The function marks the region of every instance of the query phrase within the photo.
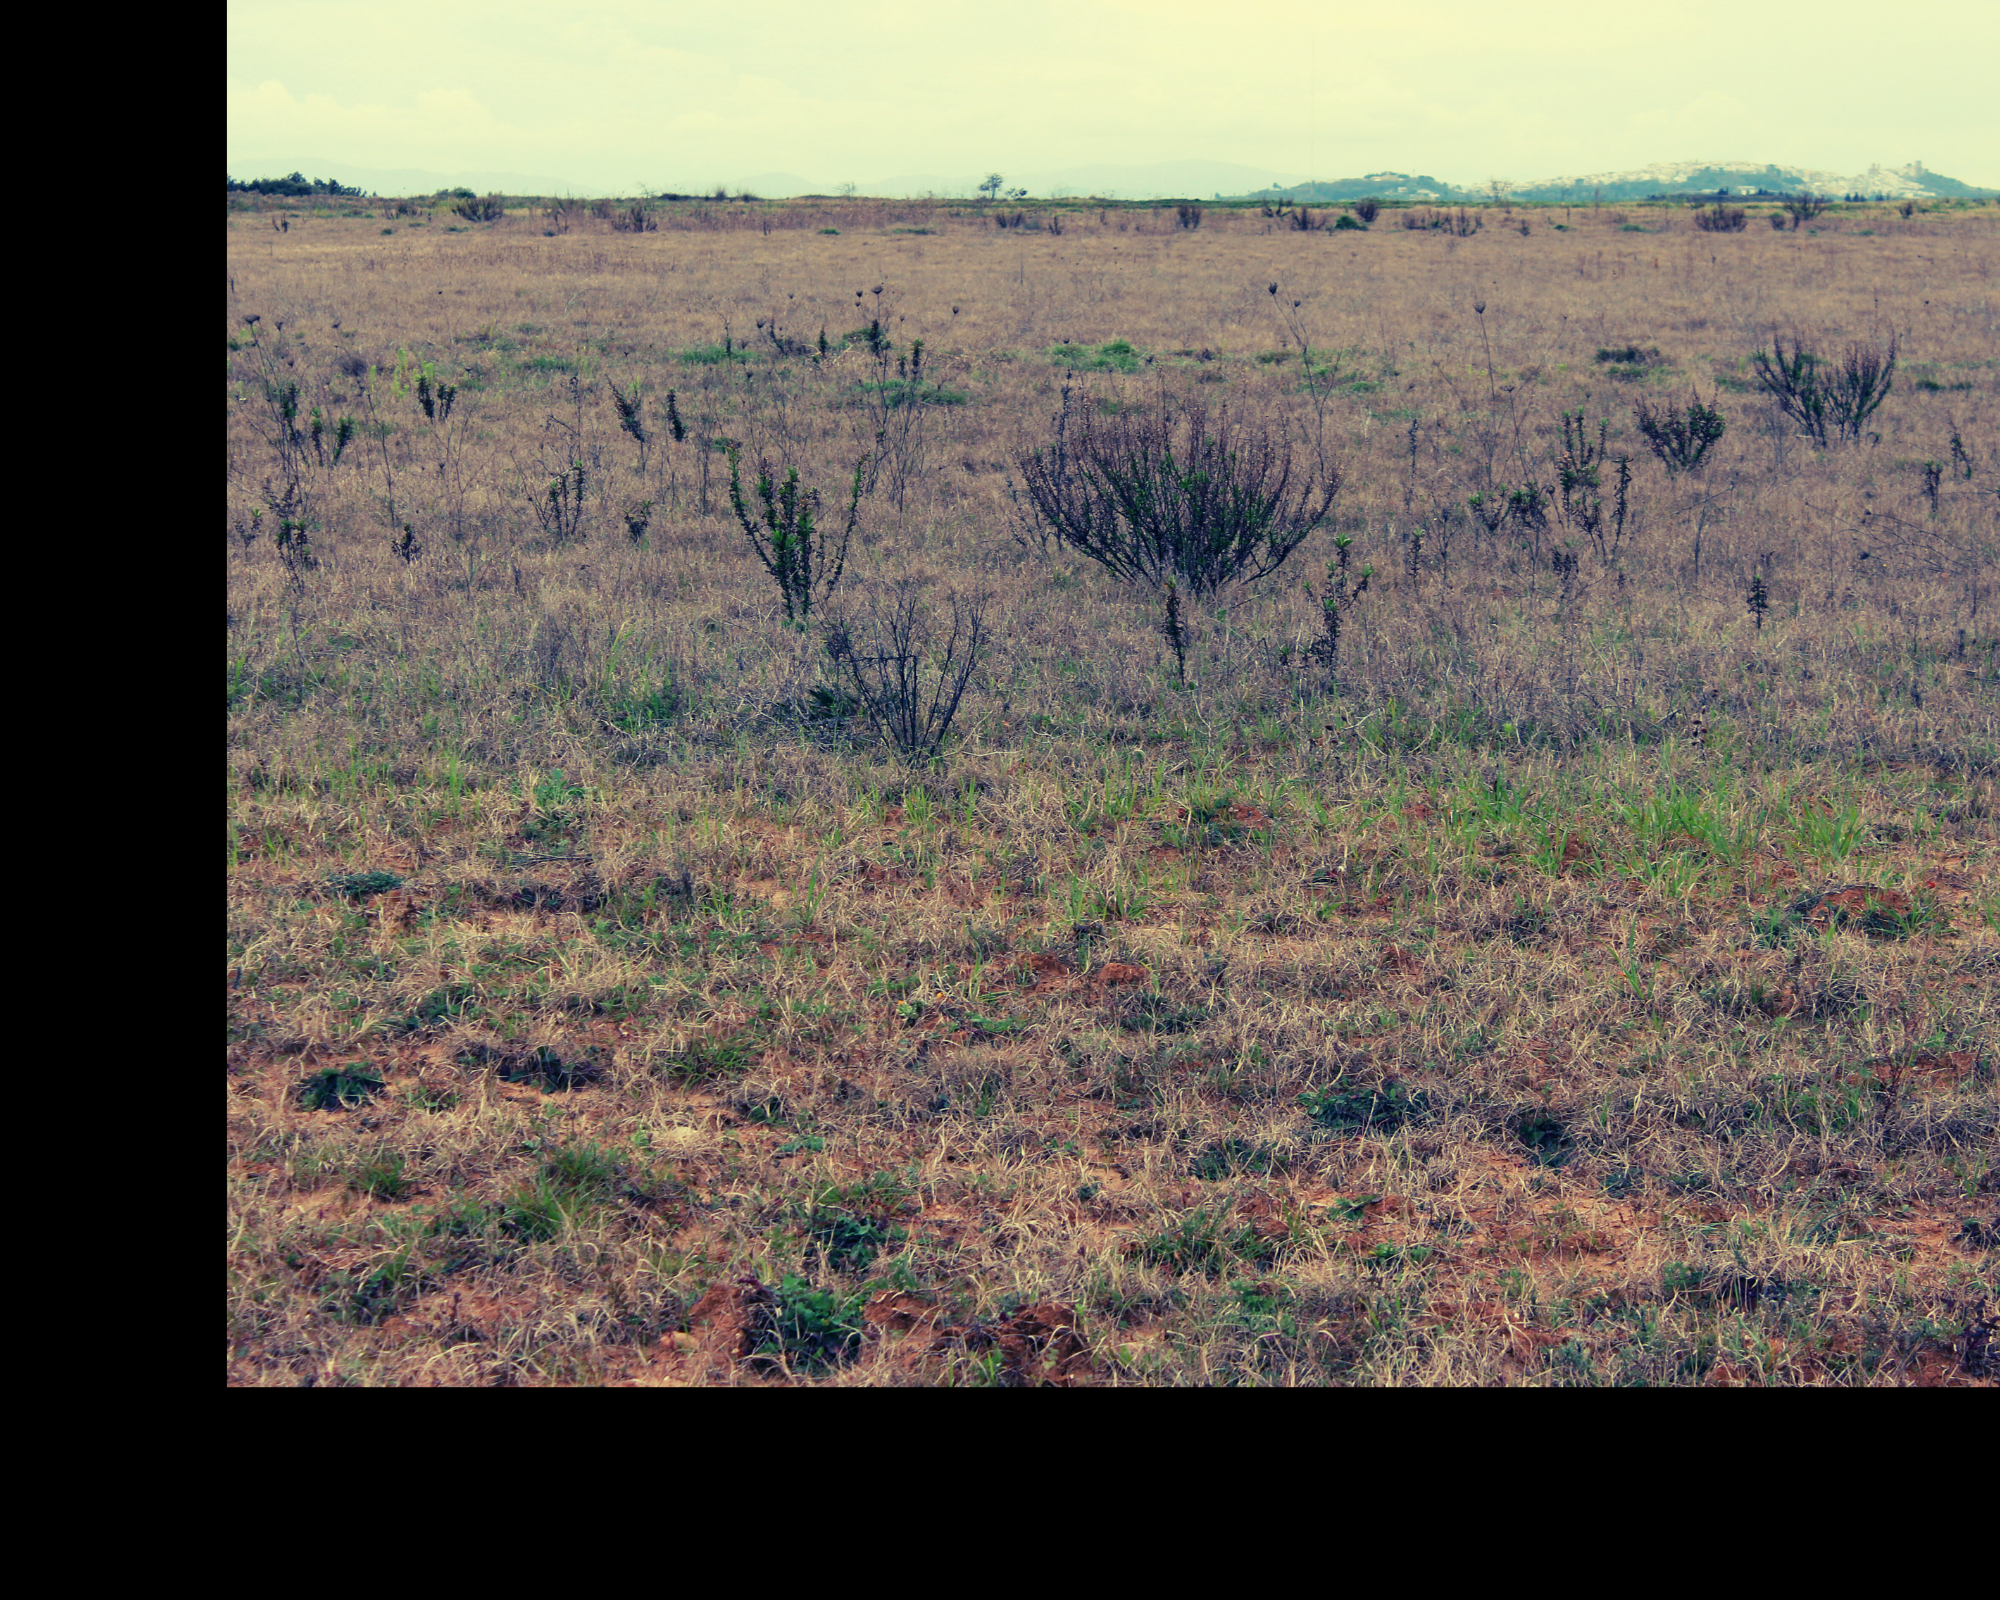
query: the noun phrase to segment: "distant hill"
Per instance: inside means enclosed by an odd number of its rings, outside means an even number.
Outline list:
[[[1382,171],[1357,177],[1300,181],[1293,173],[1226,162],[1189,160],[1142,164],[1101,163],[1053,169],[1002,170],[1006,189],[1025,188],[1034,199],[1099,197],[1119,200],[1230,199],[1312,205],[1341,204],[1372,196],[1383,200],[1448,203],[1491,199],[1491,182],[1457,185],[1429,175]],[[1513,199],[1538,202],[1631,201],[1655,195],[1782,194],[1808,189],[1821,194],[1916,199],[2000,196],[2000,190],[1979,187],[1930,171],[1919,162],[1849,174],[1755,162],[1687,161],[1513,183],[1506,190]],[[240,181],[281,177],[294,171],[379,195],[425,195],[456,187],[518,195],[637,193],[636,183],[612,191],[555,176],[482,169],[440,170],[370,168],[316,156],[278,160],[229,160],[229,175]],[[862,181],[857,186],[861,195],[975,199],[984,174],[908,173]],[[743,177],[721,174],[664,187],[706,194],[723,182],[731,195],[745,190],[769,198],[838,191],[835,182],[783,172],[767,172]]]
[[[1383,172],[1356,178],[1311,181],[1282,187],[1275,185],[1228,198],[1299,204],[1337,204],[1370,197],[1386,200],[1448,200],[1471,192],[1460,190],[1434,177],[1393,172]]]
[[[1806,190],[1833,196],[1857,194],[1870,198],[1913,199],[2000,196],[2000,190],[1980,188],[1929,170],[1918,161],[1893,170],[1876,165],[1863,172],[1848,174],[1765,163],[1688,161],[1621,170],[1503,184],[1507,196],[1525,202],[1633,201],[1655,196],[1791,194]],[[1255,189],[1229,198],[1310,205],[1344,203],[1363,198],[1463,201],[1492,199],[1493,182],[1457,186],[1426,175],[1381,172],[1370,176]]]
[[[1576,176],[1563,176],[1512,185],[1511,195],[1521,200],[1556,201],[1595,197],[1605,200],[1635,200],[1658,194],[1687,195],[1727,191],[1730,195],[1785,194],[1809,191],[1835,196],[1857,194],[1870,198],[1916,199],[1982,196],[1995,193],[1928,170],[1918,161],[1893,169],[1875,165],[1857,174],[1753,162],[1686,162]]]

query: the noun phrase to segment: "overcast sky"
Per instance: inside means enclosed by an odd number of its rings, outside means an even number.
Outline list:
[[[700,0],[400,0],[227,0],[228,170],[246,178],[245,162],[546,175],[587,192],[688,189],[790,171],[818,187],[916,172],[976,175],[1190,159],[1245,163],[1291,180],[1401,170],[1463,184],[1587,173],[1685,158],[1746,159],[1850,172],[1913,161],[1973,184],[2000,185],[2000,122],[1993,83],[2000,18],[1996,0],[1939,0],[1909,11],[1851,0],[1689,0],[1637,8],[1569,0],[1242,1],[1228,8],[1203,0]]]

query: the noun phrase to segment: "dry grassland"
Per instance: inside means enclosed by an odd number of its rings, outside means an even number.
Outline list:
[[[1835,209],[1811,232],[1693,233],[1684,211],[1484,213],[1482,231],[1291,232],[1248,213],[1072,208],[1061,231],[994,229],[972,206],[671,209],[653,234],[528,214],[449,234],[450,216],[233,215],[228,252],[228,1379],[235,1384],[1986,1384],[1996,1279],[2000,946],[1997,213]],[[1342,472],[1333,520],[1277,573],[1192,611],[1185,686],[1160,633],[1161,600],[1022,530],[1019,455],[1050,439],[1065,385],[1106,417],[1197,392]],[[903,584],[940,627],[953,598],[983,597],[990,639],[939,761],[908,764],[856,714],[825,650],[820,617],[866,631]],[[827,526],[867,454],[854,544],[834,596],[799,632],[733,516],[721,438],[822,490]],[[1795,328],[1822,351],[1897,336],[1895,388],[1854,442],[1818,448],[1756,388],[1751,352]],[[1578,408],[1632,473],[1622,541],[1558,502],[1562,414]],[[1703,467],[1670,477],[1637,433],[1633,402],[1683,403],[1692,387],[1728,425]],[[1335,532],[1375,574],[1344,614],[1336,662],[1315,651]],[[1475,518],[1530,483],[1550,490],[1547,527]],[[612,388],[639,394],[647,447],[621,428]],[[921,401],[896,385],[921,338]]]

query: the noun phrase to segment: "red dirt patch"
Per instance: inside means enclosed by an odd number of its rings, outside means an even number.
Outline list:
[[[1922,1053],[1900,1060],[1892,1058],[1876,1058],[1865,1063],[1860,1073],[1849,1075],[1849,1081],[1858,1082],[1870,1074],[1878,1081],[1899,1085],[1913,1076],[1953,1083],[1974,1071],[1975,1054],[1968,1050],[1940,1054]]]
[[[1382,971],[1413,979],[1422,976],[1424,969],[1423,961],[1413,953],[1394,945],[1384,947],[1381,960]]]
[[[381,1324],[385,1334],[419,1335],[448,1341],[492,1338],[505,1327],[518,1322],[534,1309],[536,1298],[526,1295],[502,1295],[477,1291],[446,1293],[442,1291],[421,1297],[405,1312],[389,1317]]]
[[[760,1287],[755,1277],[747,1276],[714,1285],[689,1312],[689,1329],[661,1341],[662,1351],[671,1355],[677,1375],[694,1382],[723,1377],[749,1351],[749,1325],[754,1292]]]
[[[974,1322],[963,1331],[967,1348],[976,1351],[998,1349],[1002,1358],[1000,1376],[1003,1386],[1014,1387],[1041,1384],[1065,1387],[1094,1370],[1085,1340],[1076,1326],[1075,1311],[1054,1301],[1024,1309],[990,1327]]]
[[[1036,980],[1027,993],[1034,995],[1070,992],[1081,986],[1072,967],[1060,958],[1046,953],[1026,953],[1016,958],[1017,969],[1032,973]]]
[[[1748,893],[1763,894],[1781,890],[1799,881],[1799,874],[1791,865],[1782,861],[1759,861],[1752,866],[1747,887]]]
[[[1806,913],[1807,919],[1817,927],[1839,926],[1851,921],[1858,922],[1865,931],[1872,933],[1891,932],[1899,920],[1909,917],[1912,907],[1909,897],[1896,891],[1871,885],[1857,884],[1832,890],[1821,896]]]

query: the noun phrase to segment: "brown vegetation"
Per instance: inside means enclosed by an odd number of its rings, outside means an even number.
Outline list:
[[[587,208],[547,203],[460,228],[447,210],[254,207],[228,231],[228,1376],[232,1383],[1986,1383],[1995,1306],[2000,938],[1994,475],[2000,468],[1992,212],[1829,207],[1809,231],[1698,231],[1685,210],[1541,211],[1531,233],[1440,210],[1410,226],[1305,230],[1253,210],[1028,206],[1003,230],[978,206],[714,201]],[[1106,440],[1174,441],[1191,396],[1340,494],[1290,562],[1173,602],[1080,556],[1037,516],[1021,465],[1054,443],[1067,389]],[[1758,371],[1798,374],[1802,349],[1870,379],[1862,416],[1805,437]]]

